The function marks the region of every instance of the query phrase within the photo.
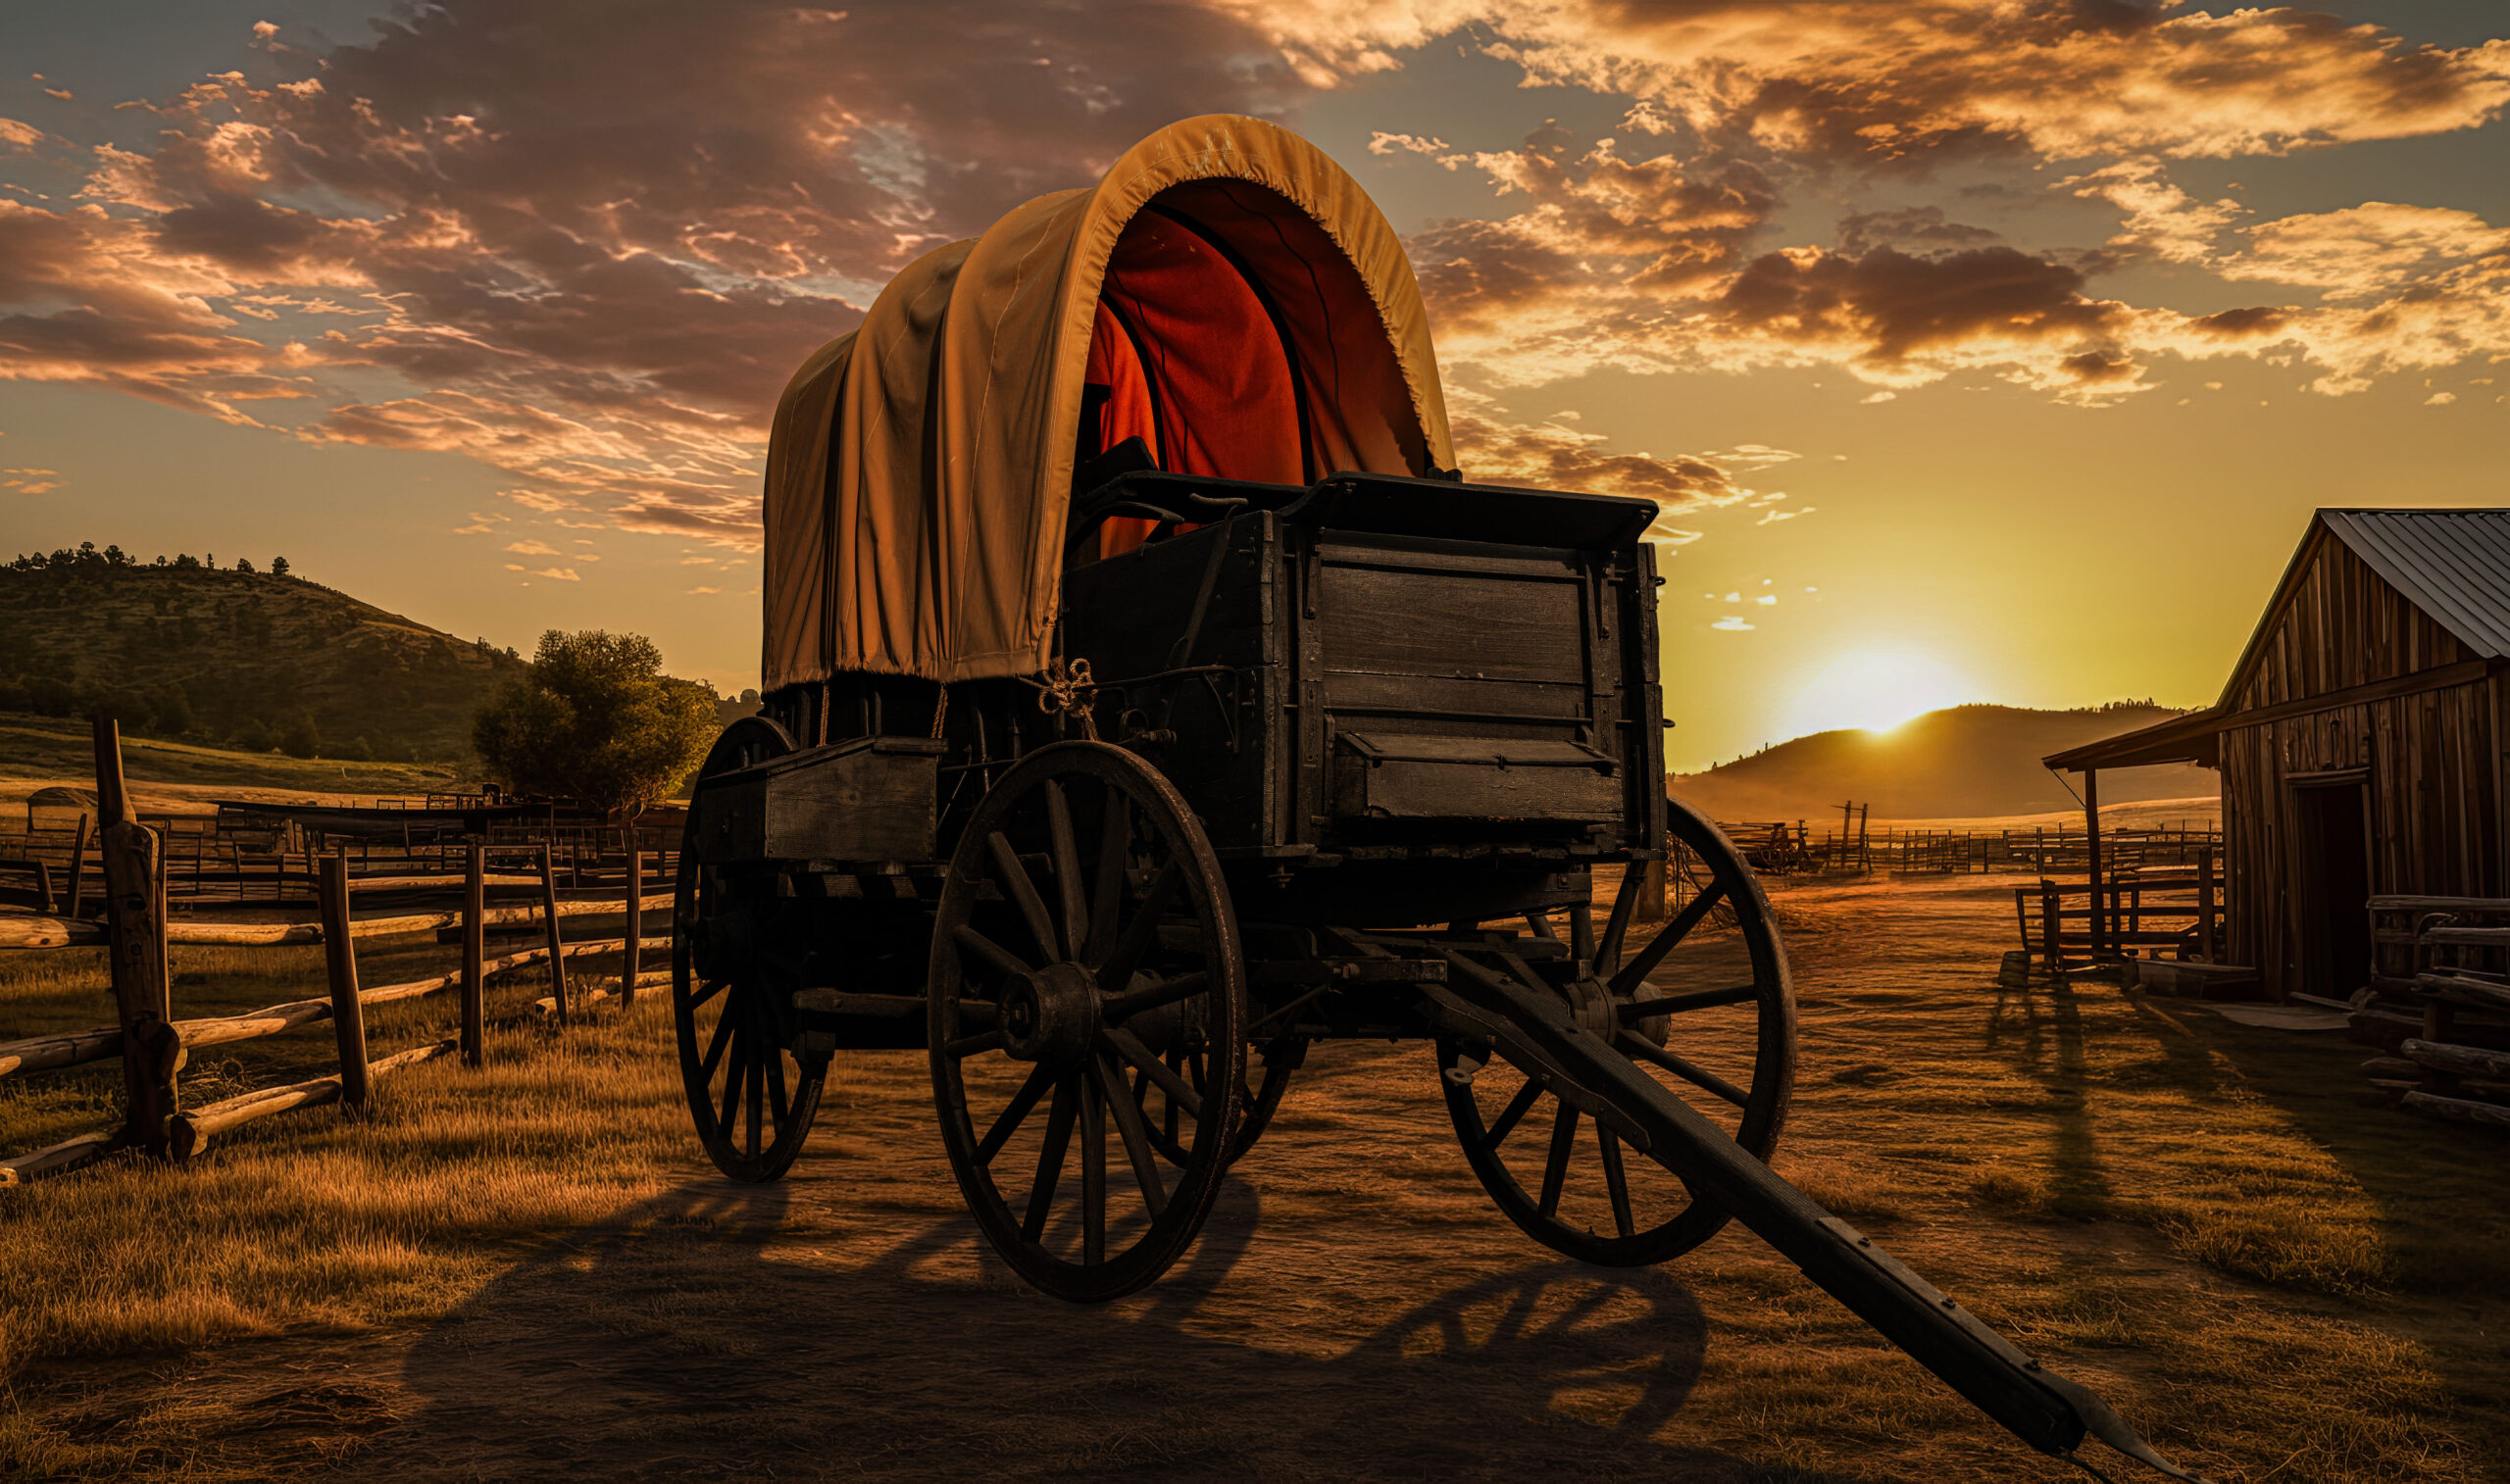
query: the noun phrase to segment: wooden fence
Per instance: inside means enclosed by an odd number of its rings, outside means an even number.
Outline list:
[[[2386,1052],[2366,1062],[2362,1068],[2376,1094],[2425,1115],[2510,1131],[2510,900],[2385,895],[2369,899],[2374,953],[2370,1001],[2352,1005],[2352,1035]]]
[[[2128,954],[2219,962],[2224,942],[2222,882],[2211,851],[2200,851],[2192,869],[2129,866],[2106,872],[2101,882],[2061,882],[2043,877],[2033,886],[2014,889],[2016,918],[2023,951],[2052,974],[2115,961]]]
[[[2088,835],[2079,828],[1981,831],[1894,828],[1815,831],[1804,821],[1735,820],[1719,825],[1759,873],[1776,877],[1809,874],[1891,874],[2029,872],[2037,877],[2088,872]],[[2102,831],[2103,866],[2149,869],[2160,866],[2192,866],[2205,855],[2219,856],[2223,839],[2218,828],[2173,827]]]
[[[104,922],[30,915],[0,919],[0,946],[44,947],[100,942],[107,948],[118,1024],[0,1044],[0,1078],[120,1059],[126,1074],[123,1124],[0,1162],[0,1186],[75,1169],[123,1149],[185,1160],[226,1129],[287,1110],[332,1103],[363,1113],[376,1078],[415,1064],[456,1052],[474,1068],[483,1062],[486,981],[534,965],[548,965],[553,987],[533,1010],[562,1025],[614,992],[570,993],[565,965],[576,957],[621,955],[617,997],[631,1004],[640,982],[662,976],[641,973],[647,855],[630,851],[618,901],[560,901],[557,864],[549,845],[495,846],[474,840],[465,847],[460,910],[354,918],[355,894],[446,883],[445,876],[355,878],[344,851],[318,857],[314,872],[319,917],[311,923],[170,923],[167,912],[167,866],[162,835],[134,818],[128,807],[115,724],[102,720],[96,733]],[[327,995],[217,1017],[173,1018],[170,943],[273,944],[320,941],[325,945]],[[190,1050],[292,1032],[326,1020],[333,1027],[338,1070],[330,1076],[253,1092],[190,1110],[180,1109],[176,1077]],[[358,939],[429,930],[461,945],[457,966],[442,975],[369,989],[359,983]],[[460,997],[457,1036],[374,1059],[366,1042],[365,1009],[449,991]],[[581,914],[625,915],[622,937],[568,944],[562,919]],[[537,928],[538,946],[489,959],[484,949],[491,926]],[[528,907],[491,909],[491,888],[526,889],[535,898]],[[494,873],[489,863],[521,856],[529,869]]]

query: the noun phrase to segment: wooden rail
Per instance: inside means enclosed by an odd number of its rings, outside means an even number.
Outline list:
[[[2112,870],[2101,881],[2064,882],[2043,878],[2033,887],[2015,889],[2016,915],[2023,949],[2052,974],[2119,960],[2130,950],[2168,950],[2177,958],[2219,962],[2224,942],[2224,895],[2211,853],[2201,853],[2193,869],[2146,870],[2128,867]]]

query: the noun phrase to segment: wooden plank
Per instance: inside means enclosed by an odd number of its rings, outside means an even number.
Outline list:
[[[2403,1042],[2399,1049],[2400,1055],[2420,1064],[2456,1075],[2510,1080],[2510,1052],[2411,1038]]]
[[[173,1122],[171,1146],[176,1158],[186,1160],[200,1153],[213,1136],[253,1120],[300,1108],[344,1101],[344,1079],[334,1076],[246,1094],[180,1114]],[[395,1054],[363,1068],[366,1081],[459,1050],[459,1039],[447,1039]]]

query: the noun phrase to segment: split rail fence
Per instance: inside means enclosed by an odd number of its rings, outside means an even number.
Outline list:
[[[291,923],[171,922],[167,911],[167,863],[163,835],[134,818],[124,783],[117,728],[101,720],[95,732],[103,921],[36,915],[0,915],[0,947],[106,946],[118,1024],[0,1044],[0,1078],[120,1060],[124,1069],[125,1113],[121,1125],[0,1162],[0,1186],[66,1172],[126,1149],[183,1161],[228,1128],[289,1110],[338,1102],[354,1114],[366,1112],[376,1079],[422,1062],[456,1053],[473,1068],[484,1062],[486,983],[529,966],[547,965],[552,990],[532,1010],[561,1026],[605,999],[632,1003],[639,985],[668,977],[641,971],[647,891],[646,852],[628,851],[621,900],[560,900],[557,862],[549,845],[466,844],[460,877],[352,876],[345,851],[322,855],[313,862],[318,919]],[[176,1019],[171,1001],[170,944],[259,945],[313,942],[325,945],[327,995],[225,1015]],[[259,1090],[188,1110],[180,1108],[177,1078],[192,1050],[294,1032],[325,1021],[333,1029],[338,1070],[328,1076]],[[459,996],[458,1035],[373,1059],[366,1040],[366,1009],[449,991]],[[457,966],[437,976],[371,988],[359,984],[357,940],[428,931],[461,947]],[[461,909],[355,918],[351,908],[359,891],[400,891],[455,881],[464,889]],[[570,959],[620,955],[617,987],[571,993],[567,969]],[[625,915],[621,937],[568,944],[562,920],[580,915]],[[491,928],[538,932],[539,945],[490,959],[485,950]],[[530,892],[527,906],[490,908],[491,890]],[[519,859],[526,868],[498,870],[491,864]]]
[[[2222,882],[2212,851],[2199,851],[2192,869],[2128,866],[2105,873],[2102,881],[2062,882],[2047,878],[2014,891],[2016,919],[2024,953],[2052,975],[2090,966],[2129,955],[2221,962],[2224,941]]]

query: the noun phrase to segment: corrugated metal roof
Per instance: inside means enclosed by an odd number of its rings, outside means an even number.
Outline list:
[[[2510,509],[2328,509],[2317,513],[2331,532],[2421,610],[2451,632],[2479,658],[2510,658]]]

